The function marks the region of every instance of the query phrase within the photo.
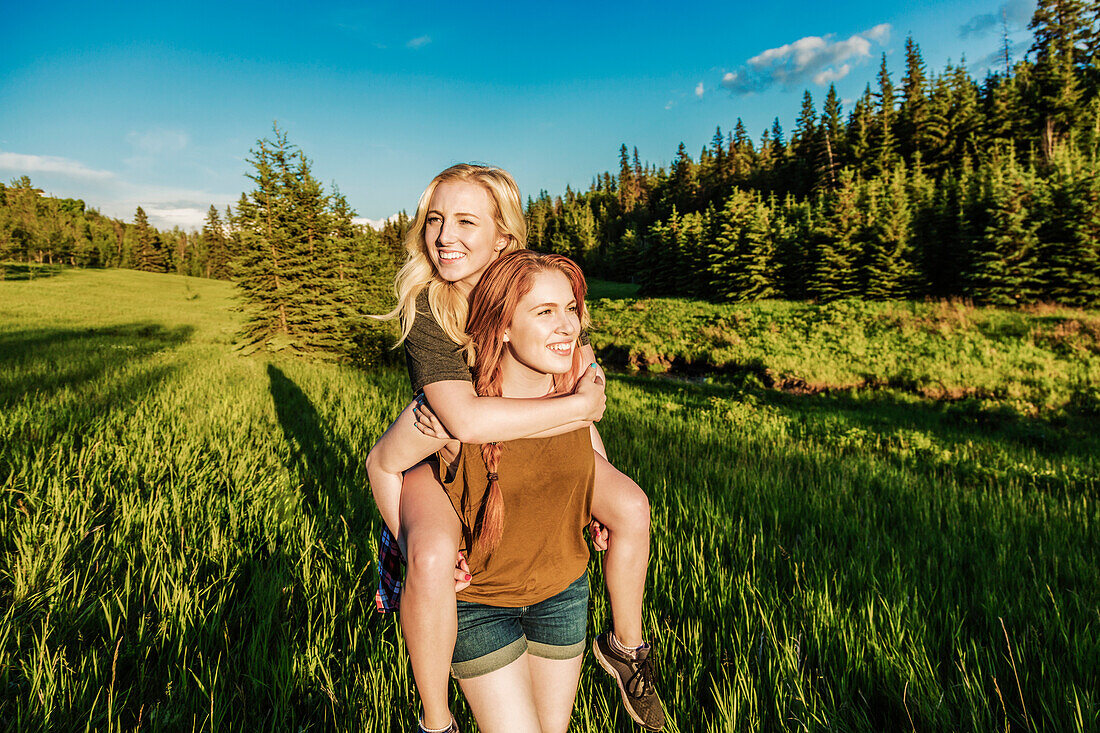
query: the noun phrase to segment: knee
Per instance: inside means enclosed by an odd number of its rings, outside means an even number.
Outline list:
[[[376,444],[369,452],[364,462],[364,466],[367,473],[368,479],[373,484],[375,478],[381,470],[379,452]]]
[[[622,474],[615,496],[614,507],[609,522],[605,522],[611,531],[620,535],[630,535],[640,537],[648,537],[650,528],[651,514],[650,502],[646,494],[635,482]]]
[[[624,512],[629,526],[638,534],[649,534],[651,518],[651,506],[647,495],[637,484],[631,481],[632,490],[624,494]]]
[[[446,538],[434,533],[409,535],[407,542],[407,579],[412,582],[444,585],[452,583],[458,549],[457,545]]]

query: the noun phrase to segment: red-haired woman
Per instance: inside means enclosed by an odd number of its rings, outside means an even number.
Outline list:
[[[590,522],[595,468],[595,439],[589,427],[554,436],[475,445],[451,441],[441,453],[439,474],[462,527],[463,545],[474,580],[458,597],[458,632],[451,666],[482,731],[565,731],[568,726],[585,649],[588,590],[586,567],[589,555],[581,530]],[[565,257],[522,250],[503,256],[489,266],[472,293],[467,328],[474,357],[475,386],[478,395],[538,399],[570,393],[585,369],[577,341],[587,317],[584,301],[585,281],[578,267]]]

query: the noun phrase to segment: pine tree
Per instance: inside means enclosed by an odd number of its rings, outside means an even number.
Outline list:
[[[988,181],[988,199],[986,206],[990,221],[974,243],[971,267],[967,275],[970,295],[977,301],[1000,305],[1016,305],[1033,301],[1038,294],[1036,289],[1039,241],[1037,234],[1037,225],[1030,210],[1033,182],[1029,173],[1020,169],[1013,156],[1010,154],[993,160],[985,170]]]
[[[873,123],[873,97],[869,83],[860,98],[856,102],[849,118],[846,134],[846,146],[849,152],[852,163],[858,171],[863,171],[868,163],[872,149]]]
[[[952,97],[946,74],[936,76],[931,80],[927,108],[928,115],[920,150],[923,163],[932,174],[939,174],[949,167],[950,140],[951,125],[950,121]]]
[[[716,129],[708,150],[708,157],[709,165],[703,174],[706,198],[711,199],[721,195],[727,186],[728,174],[728,167],[725,137],[719,125]]]
[[[136,269],[148,272],[163,273],[167,271],[163,244],[159,235],[149,224],[145,211],[139,206],[136,210],[134,223],[136,240]]]
[[[735,189],[720,211],[713,214],[715,224],[713,242],[709,254],[710,292],[718,300],[754,300],[776,296],[775,257],[768,209],[757,195]]]
[[[686,151],[686,146],[681,141],[672,164],[671,174],[668,183],[668,191],[667,200],[670,204],[681,210],[688,210],[692,207],[697,191],[697,174],[696,167],[690,156]]]
[[[790,188],[795,194],[806,195],[815,185],[815,164],[818,145],[818,131],[816,110],[809,90],[804,92],[801,109],[795,125],[791,143],[792,161],[792,170],[795,178]]]
[[[905,48],[906,58],[906,70],[901,89],[901,105],[898,116],[899,137],[903,155],[911,163],[916,155],[926,156],[929,148],[928,131],[928,104],[926,88],[927,82],[924,63],[919,46],[910,35],[906,40]]]
[[[705,217],[703,213],[694,212],[683,215],[680,219],[679,226],[674,229],[674,245],[677,253],[676,262],[676,270],[672,277],[673,283],[670,294],[689,297],[703,297],[707,295],[706,288],[707,253]]]
[[[878,74],[878,91],[875,95],[877,102],[873,139],[875,169],[882,172],[892,169],[897,155],[896,118],[894,89],[887,66],[885,53],[883,53]]]
[[[808,285],[809,296],[825,301],[858,295],[858,275],[857,268],[861,250],[859,238],[863,223],[863,218],[858,206],[859,185],[851,169],[844,169],[839,176],[837,189],[827,196],[825,209],[815,232],[815,261]]]
[[[340,330],[341,348],[358,363],[370,363],[382,360],[389,352],[395,336],[393,323],[381,323],[365,315],[383,313],[393,308],[391,289],[398,264],[373,228],[358,225],[353,222],[356,213],[347,202],[346,198],[334,183],[330,197],[329,219],[331,224],[329,240],[334,266],[334,279],[333,298],[338,309],[337,326]]]
[[[947,113],[948,131],[944,156],[954,166],[959,166],[965,156],[975,157],[979,153],[977,133],[980,128],[980,119],[978,111],[978,89],[966,69],[964,60],[960,65],[949,69],[947,84],[950,105]]]
[[[1040,183],[1045,195],[1038,206],[1047,213],[1040,228],[1040,266],[1042,291],[1062,303],[1078,306],[1090,306],[1100,301],[1100,171],[1075,150],[1058,150],[1051,162],[1053,169],[1049,178]]]
[[[912,220],[912,212],[908,199],[905,164],[900,162],[891,170],[869,183],[869,189],[873,191],[869,227],[864,258],[864,293],[866,297],[877,300],[905,297],[911,293],[915,279],[915,273],[910,244]]]
[[[228,279],[230,275],[230,262],[229,241],[217,208],[211,204],[204,224],[201,236],[201,241],[205,251],[205,269],[204,276],[219,279]]]
[[[1076,122],[1082,94],[1081,83],[1088,62],[1087,51],[1092,30],[1084,0],[1039,0],[1030,24],[1035,36],[1031,51],[1035,56],[1035,89],[1032,97],[1043,151],[1048,160],[1060,141],[1071,132]]]
[[[618,190],[619,200],[622,211],[629,212],[633,209],[636,198],[635,184],[634,180],[633,171],[625,142],[620,149],[620,171],[618,181]]]
[[[303,277],[304,254],[300,242],[295,239],[292,204],[291,158],[295,150],[285,135],[276,126],[272,140],[260,139],[248,162],[254,169],[248,176],[256,186],[249,194],[242,194],[235,211],[234,225],[239,241],[239,252],[235,267],[235,277],[243,295],[247,318],[240,336],[247,346],[265,346],[272,349],[300,348],[295,327],[300,320],[296,314]]]
[[[731,182],[735,184],[743,182],[749,177],[755,162],[755,157],[752,144],[742,120],[738,118],[730,141],[729,156],[731,171]]]
[[[788,194],[781,206],[772,197],[767,202],[771,224],[770,238],[775,249],[777,286],[782,296],[791,299],[802,299],[807,297],[807,283],[810,273],[810,265],[812,261],[813,207],[810,199],[797,200]]]
[[[989,74],[982,86],[980,95],[982,108],[983,136],[987,142],[995,144],[1013,143],[1015,138],[1013,121],[1020,101],[1015,93],[1015,86],[1010,78],[1005,78],[995,74]]]
[[[830,84],[821,115],[820,128],[821,144],[818,156],[819,184],[830,186],[834,186],[836,182],[836,174],[839,169],[843,153],[842,143],[843,138],[842,105],[834,84]]]

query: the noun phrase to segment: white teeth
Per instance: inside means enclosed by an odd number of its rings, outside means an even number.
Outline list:
[[[569,353],[572,349],[572,344],[558,344],[554,345],[550,345],[546,348],[564,354]]]
[[[440,259],[445,261],[456,260],[465,256],[464,253],[458,252],[440,252],[439,255]]]

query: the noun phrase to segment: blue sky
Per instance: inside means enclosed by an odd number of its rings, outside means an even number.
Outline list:
[[[314,172],[326,185],[335,182],[362,217],[378,220],[414,204],[432,175],[454,162],[478,161],[498,164],[513,172],[525,196],[587,186],[595,173],[616,169],[619,145],[637,146],[643,159],[666,165],[682,139],[694,157],[719,126],[728,131],[740,116],[755,140],[778,114],[785,130],[792,128],[804,88],[812,92],[819,109],[830,79],[847,101],[873,81],[883,52],[896,81],[901,76],[907,34],[919,43],[930,71],[964,57],[979,75],[1001,46],[1002,11],[1018,56],[1026,52],[1034,0],[798,3],[514,3],[330,3],[311,8],[288,2],[218,4],[206,2],[162,7],[161,3],[30,3],[0,0],[6,33],[0,49],[0,181],[26,174],[51,195],[79,197],[108,214],[130,219],[140,203],[158,226],[198,226],[210,202],[224,207],[248,189],[246,157],[258,138],[269,135],[274,120],[314,162]]]

